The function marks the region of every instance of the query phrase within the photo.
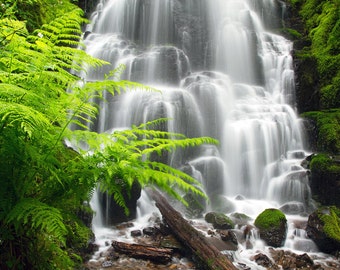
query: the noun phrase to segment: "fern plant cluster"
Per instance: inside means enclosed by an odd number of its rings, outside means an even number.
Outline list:
[[[18,9],[18,4],[53,3],[53,0],[37,1],[18,1],[5,1],[6,7],[0,18],[0,194],[0,269],[74,269],[81,264],[80,253],[91,236],[91,232],[79,218],[79,212],[92,212],[87,205],[96,186],[112,194],[117,203],[126,208],[122,193],[136,180],[143,186],[157,186],[185,203],[178,190],[204,195],[197,187],[199,183],[189,176],[178,170],[162,163],[154,161],[151,156],[180,148],[196,146],[206,143],[217,144],[216,140],[209,138],[187,138],[182,135],[156,130],[158,125],[168,120],[160,119],[130,129],[109,134],[99,134],[89,131],[87,127],[95,118],[100,109],[91,101],[103,98],[104,90],[114,95],[121,91],[142,88],[149,91],[154,90],[132,82],[116,80],[118,69],[107,76],[107,80],[98,82],[82,82],[75,74],[81,71],[86,72],[84,66],[99,67],[107,63],[91,57],[82,50],[79,38],[81,34],[81,26],[84,22],[81,9],[75,8],[33,31],[27,30],[27,23],[19,20],[13,14],[23,11]],[[76,145],[86,141],[86,149],[66,146],[66,140]]]

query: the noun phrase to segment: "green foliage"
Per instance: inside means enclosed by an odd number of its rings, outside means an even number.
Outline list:
[[[285,34],[288,34],[289,37],[294,40],[302,38],[302,34],[297,31],[297,30],[290,28],[285,28],[281,31]]]
[[[318,210],[318,214],[319,218],[323,221],[324,225],[323,229],[324,229],[325,234],[336,241],[340,242],[340,209],[336,208],[335,206],[331,206],[325,210]]]
[[[130,189],[136,178],[143,188],[145,185],[155,185],[186,204],[178,192],[178,190],[189,192],[205,197],[205,195],[198,189],[194,187],[200,184],[193,178],[179,170],[157,161],[151,158],[153,154],[160,156],[165,152],[172,152],[179,148],[184,148],[197,146],[203,144],[217,144],[216,140],[207,137],[195,138],[188,138],[181,134],[166,132],[153,129],[168,119],[160,119],[137,126],[134,126],[128,130],[114,132],[112,135],[102,134],[101,135],[95,134],[96,140],[87,139],[88,142],[94,142],[90,144],[88,150],[95,152],[95,154],[86,158],[95,163],[91,166],[98,168],[97,175],[102,191],[108,191],[114,195],[114,198],[118,204],[124,207],[124,201],[120,183],[116,179],[123,179]],[[100,151],[98,150],[104,142],[106,147]],[[98,141],[99,136],[102,138]]]
[[[4,0],[0,8],[0,13],[11,13],[12,17],[18,20],[22,21],[26,21],[27,28],[30,31],[39,28],[43,25],[76,8],[70,1],[46,0]]]
[[[320,78],[321,109],[336,108],[340,106],[340,73],[339,69],[340,57],[340,15],[339,13],[340,5],[338,0],[325,1],[315,0],[306,0],[301,7],[300,13],[305,22],[305,26],[312,44],[308,50],[311,55],[317,59],[317,66]]]
[[[314,121],[315,121],[317,130],[317,146],[318,150],[331,153],[336,154],[340,152],[340,109],[333,109],[333,110],[313,112],[304,113],[303,116]]]
[[[314,156],[313,157],[311,161],[310,166],[312,173],[314,172],[312,171],[325,172],[336,173],[340,173],[340,167],[329,155],[323,154],[318,154]]]
[[[151,157],[181,148],[192,147],[207,143],[217,144],[217,141],[210,138],[188,138],[183,135],[154,130],[167,119],[162,119],[111,134],[99,134],[88,131],[87,128],[96,117],[98,108],[91,100],[103,98],[103,93],[108,92],[112,95],[136,88],[155,90],[132,82],[117,80],[122,66],[108,75],[104,82],[80,82],[78,77],[69,71],[86,72],[85,66],[95,68],[107,63],[89,56],[84,51],[77,49],[82,45],[79,41],[81,25],[84,21],[81,10],[75,8],[38,29],[28,31],[25,23],[17,20],[14,15],[24,10],[14,10],[12,1],[5,1],[6,11],[0,18],[0,213],[0,269],[74,269],[80,262],[79,253],[89,238],[90,232],[79,219],[77,213],[89,209],[83,204],[89,200],[98,183],[101,189],[112,194],[117,203],[126,208],[122,191],[130,188],[135,179],[143,186],[157,186],[185,203],[178,191],[189,191],[204,197],[203,193],[194,186],[199,184],[193,178],[176,169],[155,160]],[[78,149],[76,151],[66,146],[66,138],[76,145],[86,142],[87,150]],[[19,1],[15,3],[29,6],[44,3],[43,1]],[[69,126],[79,127],[72,131]]]
[[[282,221],[286,221],[286,217],[285,217],[284,213],[277,209],[267,209],[265,210],[259,214],[255,220],[254,224],[257,228],[265,230],[274,227],[278,227],[281,225]]]

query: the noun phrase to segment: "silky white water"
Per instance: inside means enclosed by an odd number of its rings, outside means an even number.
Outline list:
[[[279,208],[285,204],[298,205],[299,209],[289,220],[306,219],[299,216],[311,209],[312,204],[307,172],[299,165],[306,155],[303,142],[304,138],[300,121],[295,112],[294,72],[291,53],[292,42],[275,33],[271,26],[279,28],[283,8],[278,1],[270,0],[101,0],[91,18],[92,22],[87,28],[89,34],[84,41],[89,54],[107,61],[112,65],[81,75],[87,80],[101,80],[108,71],[122,64],[126,66],[121,78],[136,81],[157,88],[162,92],[131,91],[114,98],[109,97],[107,102],[102,102],[98,121],[93,129],[99,132],[114,129],[125,128],[162,117],[170,118],[166,130],[183,133],[189,137],[210,136],[220,140],[220,146],[206,146],[194,151],[186,151],[169,157],[167,163],[178,168],[186,168],[199,181],[210,198],[223,197],[230,203],[230,212],[240,212],[254,218],[264,209],[272,207]],[[303,251],[318,251],[315,247],[303,234],[297,235],[291,222],[286,247]],[[100,207],[93,198],[93,206],[100,215]],[[100,218],[96,217],[94,225],[100,228]],[[138,213],[147,213],[142,205]],[[214,210],[214,206],[207,204],[207,210]]]

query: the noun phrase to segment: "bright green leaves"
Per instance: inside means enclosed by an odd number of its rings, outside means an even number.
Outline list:
[[[98,163],[97,168],[101,171],[99,181],[100,186],[102,190],[116,193],[120,192],[119,187],[115,187],[117,179],[121,179],[130,187],[135,179],[143,186],[156,186],[186,204],[179,193],[182,192],[191,192],[206,197],[197,187],[201,185],[193,178],[179,170],[156,160],[155,157],[174,152],[178,149],[198,146],[204,144],[217,144],[218,142],[211,138],[188,138],[181,134],[150,129],[167,120],[165,119],[159,119],[139,126],[135,126],[128,130],[114,132],[110,137],[112,138],[111,143],[106,145],[101,151],[93,151],[96,153],[88,158],[93,159]],[[109,136],[103,134],[100,136]]]
[[[124,68],[122,65],[107,75],[104,81],[90,82],[81,81],[77,75],[86,71],[88,67],[96,68],[108,63],[91,57],[78,48],[82,46],[80,40],[81,26],[85,21],[81,16],[82,12],[75,8],[29,34],[24,23],[13,19],[13,15],[0,17],[0,195],[0,249],[7,252],[6,259],[0,261],[0,268],[10,267],[18,263],[22,263],[22,268],[33,268],[38,265],[43,269],[69,269],[73,267],[72,257],[79,259],[74,253],[77,240],[84,242],[87,232],[76,217],[77,213],[84,208],[84,202],[89,200],[98,183],[101,190],[112,194],[114,199],[128,213],[123,194],[127,194],[136,180],[142,186],[157,186],[184,203],[181,192],[191,192],[205,197],[204,193],[200,191],[198,182],[178,169],[170,167],[161,161],[163,157],[185,148],[198,146],[204,144],[217,144],[216,140],[209,138],[188,138],[184,135],[158,130],[168,119],[160,119],[123,131],[117,131],[112,134],[98,134],[87,130],[96,117],[99,108],[94,101],[105,100],[106,94],[113,95],[136,89],[151,91],[157,90],[132,82],[118,80]],[[53,0],[33,0],[29,2],[17,1],[20,5],[40,5],[45,2],[52,6]],[[77,146],[84,144],[86,148],[74,150],[66,145],[66,139]]]
[[[28,199],[23,199],[17,203],[13,209],[8,213],[6,220],[6,224],[14,224],[14,226],[24,226],[22,227],[17,227],[16,230],[21,230],[25,227],[29,227],[33,230],[38,230],[43,231],[48,234],[55,239],[59,241],[64,245],[67,243],[65,238],[67,231],[65,225],[64,225],[62,216],[59,210],[32,198],[26,198]]]

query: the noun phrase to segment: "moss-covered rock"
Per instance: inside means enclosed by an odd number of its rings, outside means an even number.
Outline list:
[[[284,213],[277,209],[271,209],[267,209],[260,213],[255,220],[254,225],[259,229],[260,237],[263,240],[269,245],[275,247],[280,247],[284,245],[287,233],[287,220]]]
[[[314,134],[310,136],[316,145],[316,150],[323,152],[328,152],[334,154],[340,154],[340,109],[332,109],[334,110],[320,111],[316,111],[305,113],[302,116],[312,122],[314,127],[313,133]]]
[[[221,229],[226,230],[234,228],[235,225],[231,219],[222,213],[212,212],[210,212],[205,215],[205,219],[207,222],[212,224],[215,229]]]
[[[318,154],[313,156],[308,167],[311,171],[310,184],[314,199],[324,205],[335,205],[340,208],[340,156],[331,156],[324,154]]]
[[[306,230],[309,237],[314,241],[321,251],[328,253],[332,253],[340,251],[340,209],[333,206],[330,207],[323,207],[318,209],[310,215],[308,221]]]

